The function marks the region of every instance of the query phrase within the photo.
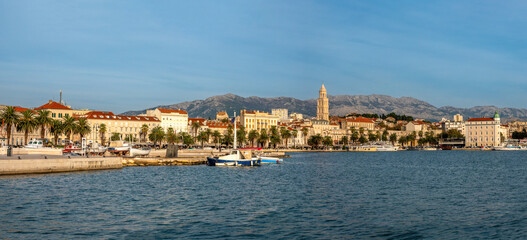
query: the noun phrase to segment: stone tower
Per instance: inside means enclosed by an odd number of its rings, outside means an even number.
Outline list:
[[[317,101],[317,119],[320,120],[325,120],[329,121],[329,104],[327,96],[327,92],[323,83],[319,91],[319,97]]]

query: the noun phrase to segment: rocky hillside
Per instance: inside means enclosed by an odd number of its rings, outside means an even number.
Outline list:
[[[469,108],[459,108],[447,106],[438,108],[426,102],[414,98],[408,97],[395,98],[390,96],[382,95],[340,95],[338,96],[328,96],[330,105],[330,115],[336,115],[343,116],[350,113],[368,113],[387,114],[393,112],[397,114],[403,114],[434,121],[443,118],[452,119],[452,116],[459,113],[466,119],[473,117],[492,117],[495,111],[498,110],[503,119],[527,119],[527,109],[507,108],[499,108],[492,106],[480,106]],[[274,108],[285,108],[289,110],[289,113],[295,112],[304,114],[306,116],[316,116],[316,99],[302,100],[286,97],[269,98],[251,97],[244,98],[233,94],[227,94],[225,95],[215,96],[202,100],[198,100],[169,105],[163,105],[151,108],[152,109],[158,108],[181,109],[188,111],[190,117],[215,118],[217,112],[226,111],[231,116],[234,110],[238,112],[242,109],[253,110],[257,110],[269,112]],[[138,111],[129,111],[122,114],[127,115],[135,115],[145,113],[147,109]]]

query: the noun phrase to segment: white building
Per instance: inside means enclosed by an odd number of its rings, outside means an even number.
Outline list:
[[[465,128],[466,129],[465,144],[468,147],[477,147],[486,146],[491,147],[500,145],[502,141],[501,136],[502,131],[500,121],[500,115],[496,112],[493,118],[472,118],[466,121]],[[504,138],[507,136],[503,136]]]
[[[272,115],[277,116],[279,119],[279,121],[283,121],[287,120],[289,115],[288,114],[288,109],[272,109]]]
[[[154,110],[147,110],[146,115],[156,117],[161,121],[161,126],[165,131],[169,128],[173,128],[177,133],[184,132],[188,132],[188,114],[186,111],[177,109],[164,109],[158,108]]]

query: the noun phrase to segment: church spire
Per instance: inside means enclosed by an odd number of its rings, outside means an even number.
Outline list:
[[[329,121],[329,104],[327,96],[327,92],[325,87],[323,83],[319,91],[319,97],[317,100],[317,119],[320,120],[325,120]]]

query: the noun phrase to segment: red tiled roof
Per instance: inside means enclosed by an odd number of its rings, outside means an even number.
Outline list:
[[[14,110],[18,112],[23,112],[27,110],[31,110],[32,112],[36,112],[32,110],[27,108],[19,107],[14,107]]]
[[[196,122],[196,121],[201,123],[203,124],[206,120],[207,119],[201,118],[188,118],[188,122]]]
[[[161,122],[156,117],[144,116],[137,116],[119,115],[115,115],[111,112],[94,111],[90,112],[89,112],[84,115],[78,117],[90,119],[111,120],[136,121],[142,121]]]
[[[466,120],[468,121],[494,121],[494,119],[492,118],[472,118],[470,119]]]
[[[226,115],[228,114],[225,112],[219,112],[217,115],[221,116]]]
[[[370,123],[374,123],[371,119],[362,117],[358,116],[360,117],[358,117],[354,119],[345,119],[349,122],[357,122]]]
[[[221,123],[211,122],[207,122],[206,126],[207,125],[210,128],[229,128],[227,127],[231,124],[227,123]]]
[[[187,112],[183,110],[177,109],[157,109],[162,113],[172,113],[187,114]]]
[[[37,108],[35,108],[35,110],[46,109],[61,109],[70,110],[72,109],[68,107],[56,102],[50,100],[49,102]]]

